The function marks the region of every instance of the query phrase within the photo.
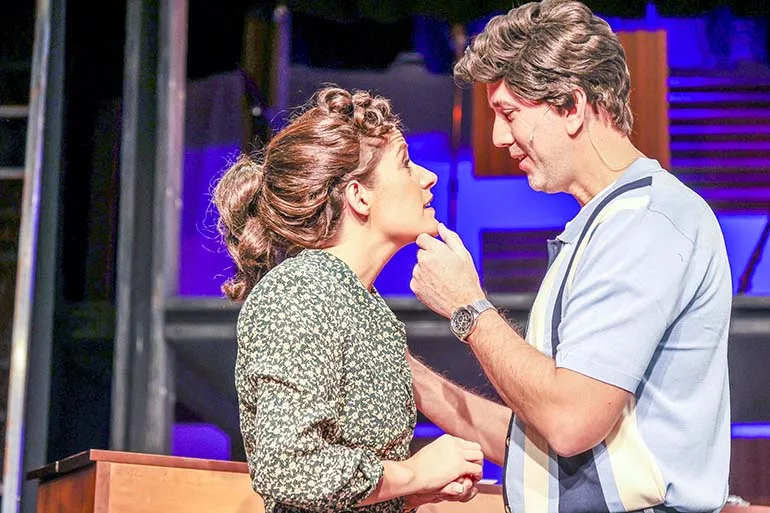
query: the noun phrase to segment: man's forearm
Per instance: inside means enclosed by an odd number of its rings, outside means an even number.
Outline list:
[[[515,332],[504,319],[494,312],[482,314],[479,319],[477,328],[468,339],[470,345],[486,374],[504,401],[524,423],[538,431],[559,454],[568,455],[588,449],[601,441],[617,421],[628,393],[569,370],[557,368],[554,360],[530,345]]]
[[[412,370],[416,402],[420,411],[445,432],[464,439],[479,442],[486,458],[500,465],[503,464],[505,452],[505,439],[512,411],[506,407],[467,391],[433,371],[411,356],[409,362]]]

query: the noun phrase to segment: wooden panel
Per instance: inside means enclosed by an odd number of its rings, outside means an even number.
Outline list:
[[[657,159],[665,169],[670,169],[671,158],[668,107],[668,71],[666,37],[665,31],[648,31],[619,32],[618,37],[626,52],[628,67],[632,78],[631,105],[635,120],[633,133],[631,139],[647,156]],[[487,102],[485,84],[474,83],[472,103],[472,142],[474,165],[474,175],[481,177],[523,175],[516,162],[510,158],[507,150],[494,147],[492,140],[492,133],[494,114]]]
[[[41,483],[38,489],[37,513],[90,513],[94,511],[94,493],[96,477],[95,466],[91,466],[73,472],[64,476]]]
[[[495,147],[492,141],[492,135],[494,119],[494,113],[488,104],[485,84],[474,82],[472,97],[472,130],[473,172],[476,177],[487,177],[525,175],[519,168],[517,162],[511,159],[507,149]]]
[[[110,463],[109,513],[144,513],[150,511],[169,513],[215,512],[220,513],[264,513],[264,505],[259,496],[252,490],[249,475],[245,473],[216,471],[174,467],[151,466],[121,463]]]
[[[665,30],[648,31],[619,32],[618,37],[626,52],[627,63],[631,76],[631,106],[634,117],[634,127],[631,139],[638,148],[649,157],[657,159],[664,168],[670,170],[671,162],[668,92],[667,38]]]
[[[730,493],[737,495],[753,504],[770,505],[770,439],[763,438],[755,439],[733,439],[731,448]]]

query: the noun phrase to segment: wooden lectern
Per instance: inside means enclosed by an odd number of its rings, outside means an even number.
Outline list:
[[[251,488],[246,463],[98,450],[89,450],[56,462],[29,473],[27,477],[40,479],[37,507],[37,513],[145,513],[149,512],[178,513],[214,512],[223,513],[262,513],[265,509],[261,499]]]
[[[259,495],[252,491],[246,463],[98,450],[89,450],[45,466],[28,474],[28,479],[39,479],[37,513],[145,513],[149,512],[170,513],[264,513],[264,504]],[[445,503],[420,507],[420,513],[503,513],[503,506],[500,486],[481,484],[479,494],[469,503]]]

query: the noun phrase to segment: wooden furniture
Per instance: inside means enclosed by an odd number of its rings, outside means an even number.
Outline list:
[[[263,513],[265,509],[261,497],[252,491],[246,463],[99,450],[89,450],[29,472],[28,479],[39,479],[37,513],[149,513]],[[467,503],[446,503],[427,505],[420,509],[421,513],[503,513],[503,505],[500,485],[480,485],[479,495]]]
[[[37,508],[37,513],[146,513],[150,512],[177,513],[216,512],[221,513],[263,513],[264,506],[259,495],[252,491],[246,463],[98,450],[88,450],[29,473],[27,477],[40,479]]]
[[[770,505],[770,438],[734,438],[731,445],[730,492],[735,494],[754,504]],[[770,512],[770,507],[766,509]]]

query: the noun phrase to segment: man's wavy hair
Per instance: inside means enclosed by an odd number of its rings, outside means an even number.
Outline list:
[[[624,49],[608,24],[580,2],[569,0],[544,0],[523,5],[493,18],[479,35],[475,37],[454,69],[455,79],[465,82],[493,83],[503,79],[513,94],[531,102],[548,102],[561,112],[574,106],[574,90],[580,87],[586,94],[588,103],[596,110],[600,108],[608,113],[615,127],[627,135],[632,133],[633,117],[630,108],[630,78]]]

